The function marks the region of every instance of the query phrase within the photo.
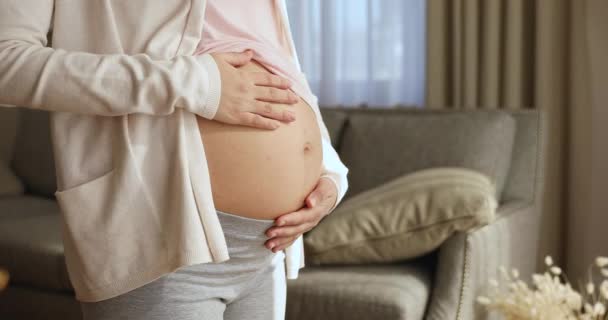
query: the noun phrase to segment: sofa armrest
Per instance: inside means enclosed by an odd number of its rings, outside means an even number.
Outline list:
[[[533,202],[513,201],[502,205],[498,208],[496,220],[489,224],[465,233],[458,233],[449,238],[439,249],[436,272],[431,300],[426,313],[425,320],[473,320],[494,319],[493,314],[488,314],[483,306],[476,302],[477,295],[486,295],[488,281],[492,278],[498,279],[499,266],[504,266],[509,269],[516,268],[520,271],[520,277],[527,280],[536,269],[538,234],[539,213]]]

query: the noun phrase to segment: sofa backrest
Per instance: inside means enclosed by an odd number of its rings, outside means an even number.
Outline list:
[[[49,112],[22,108],[19,111],[19,122],[15,141],[14,152],[11,163],[11,167],[24,184],[27,193],[49,197],[53,197],[56,189],[56,182],[55,167],[50,134]]]
[[[540,153],[539,142],[540,117],[538,111],[472,110],[436,110],[405,108],[358,108],[324,107],[321,111],[334,145],[344,163],[351,169],[349,173],[349,189],[345,199],[367,189],[414,170],[437,166],[463,166],[483,172],[494,178],[500,191],[498,195],[502,203],[513,200],[533,201],[538,173],[537,162]],[[375,118],[368,122],[367,117]],[[381,136],[388,136],[384,141]],[[401,131],[397,130],[402,123]],[[334,119],[343,119],[341,122]]]
[[[543,129],[545,126],[543,123],[542,113],[536,110],[523,110],[519,111],[509,111],[517,122],[517,129],[514,144],[509,175],[502,197],[503,201],[523,200],[526,201],[538,201],[539,197],[535,196],[543,182],[543,160],[542,139],[545,139]]]
[[[515,131],[513,139],[512,151],[503,151],[510,154],[510,161],[499,165],[508,167],[503,190],[500,196],[503,202],[514,200],[534,201],[536,182],[540,176],[538,160],[542,151],[540,143],[541,125],[541,114],[536,110],[517,111],[433,111],[424,109],[398,108],[375,109],[369,108],[352,108],[322,107],[321,112],[325,123],[331,136],[333,145],[341,157],[345,156],[343,148],[344,142],[353,143],[352,136],[345,139],[345,135],[352,131],[350,119],[361,122],[361,115],[374,115],[383,114],[387,116],[396,115],[427,118],[431,115],[444,114],[461,115],[466,114],[477,115],[478,119],[499,119],[487,114],[502,114],[506,113],[512,116],[515,121]],[[26,187],[28,193],[52,197],[56,189],[56,180],[53,153],[50,138],[49,116],[47,112],[28,109],[19,109],[19,123],[11,165]],[[415,138],[416,132],[407,132]],[[423,146],[427,149],[434,146]],[[351,170],[349,177],[354,174]]]
[[[5,165],[9,163],[12,157],[13,152],[14,148],[14,142],[16,131],[16,126],[18,119],[18,108],[10,108],[0,107],[0,165]]]

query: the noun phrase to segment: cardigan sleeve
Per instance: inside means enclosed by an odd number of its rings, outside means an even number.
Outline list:
[[[47,47],[47,36],[52,24],[54,0],[1,0],[0,5],[0,105],[105,116],[117,116],[132,113],[140,113],[154,115],[168,115],[180,108],[212,120],[218,109],[221,89],[220,74],[214,60],[210,55],[190,56],[179,56],[166,60],[155,60],[143,53],[131,55],[123,54],[94,54]]]
[[[322,172],[321,178],[328,178],[335,185],[337,192],[337,197],[336,201],[328,212],[331,213],[341,201],[346,193],[348,186],[347,176],[349,169],[344,165],[335,149],[333,148],[327,128],[323,121],[319,121],[319,126],[321,130],[322,144],[323,153]],[[284,0],[274,0],[276,10],[280,11],[280,15],[281,19],[280,23],[283,45],[294,61],[299,71],[301,71],[301,67],[299,63],[295,46],[291,33],[288,16]],[[318,105],[317,100],[314,105]]]
[[[328,212],[331,213],[342,200],[348,188],[348,184],[347,175],[349,170],[342,162],[339,157],[339,156],[331,144],[329,136],[327,133],[327,129],[321,120],[322,127],[321,131],[326,133],[322,135],[323,159],[323,165],[321,178],[327,178],[334,183],[337,191],[337,197],[336,201]]]

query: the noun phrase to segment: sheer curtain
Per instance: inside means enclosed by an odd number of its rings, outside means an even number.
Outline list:
[[[413,105],[424,106],[425,79],[425,29],[426,11],[425,0],[286,0],[291,29],[301,65],[321,105],[357,105],[365,103],[374,106]]]

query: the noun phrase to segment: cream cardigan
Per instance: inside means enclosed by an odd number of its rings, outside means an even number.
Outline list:
[[[193,56],[202,32],[206,0],[1,0],[0,5],[0,105],[17,106],[51,111],[51,132],[56,164],[57,184],[56,197],[62,213],[65,258],[70,279],[79,301],[95,302],[120,295],[152,281],[180,267],[200,263],[218,263],[230,258],[213,202],[205,153],[196,122],[195,114],[212,120],[218,108],[221,86],[220,75],[214,60],[208,55]],[[328,132],[315,102],[313,107],[321,130],[323,145],[323,176],[336,183],[339,204],[347,189],[347,169],[331,146]],[[305,262],[301,235],[286,251],[286,278],[295,279]],[[284,4],[278,0],[288,41],[295,56]],[[52,30],[52,45],[47,47],[47,33]]]

